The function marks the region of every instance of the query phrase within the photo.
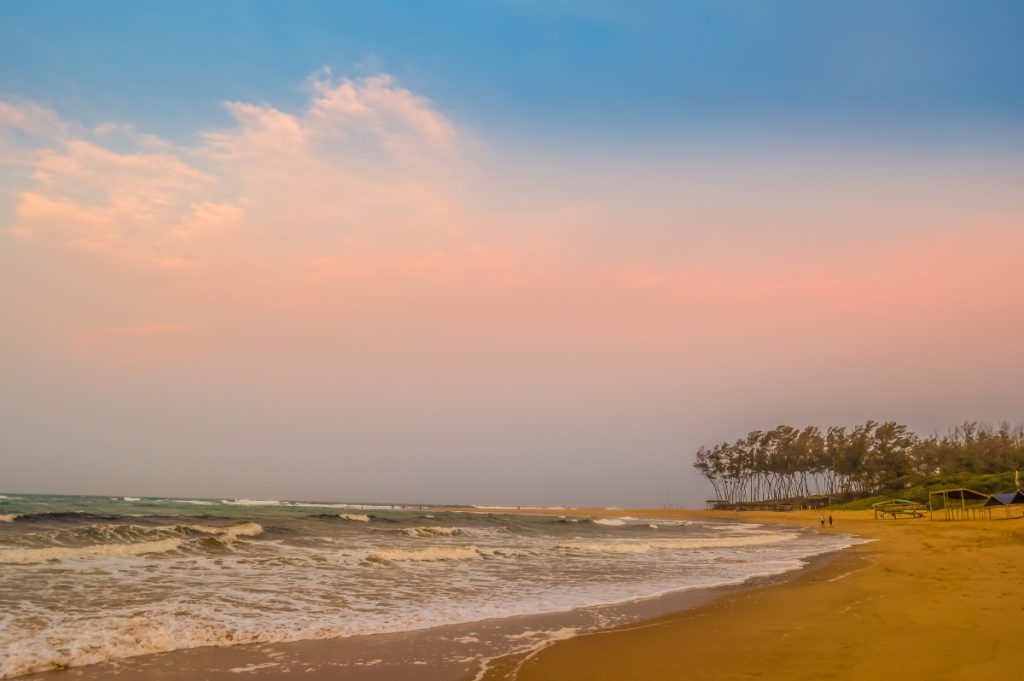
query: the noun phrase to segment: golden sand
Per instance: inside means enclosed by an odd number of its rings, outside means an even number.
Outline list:
[[[924,519],[874,520],[870,512],[835,512],[836,530],[878,540],[843,551],[837,558],[784,583],[737,591],[705,606],[637,626],[585,635],[556,643],[527,657],[508,657],[497,662],[486,676],[486,681],[662,680],[819,679],[973,680],[1019,676],[1024,665],[1024,519],[1003,519],[999,510],[993,520],[949,522]],[[635,512],[661,516],[712,517],[818,526],[818,512],[771,513]]]

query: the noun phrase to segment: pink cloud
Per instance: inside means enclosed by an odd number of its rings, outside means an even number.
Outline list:
[[[69,134],[68,126],[64,123],[56,112],[31,102],[12,103],[0,100],[0,134],[5,131],[16,130],[38,138],[51,140],[63,138]]]
[[[410,242],[435,247],[460,231],[464,222],[452,185],[445,178],[457,162],[451,155],[456,129],[425,100],[399,87],[387,76],[334,82],[327,70],[310,79],[312,98],[307,108],[297,113],[241,102],[227,104],[237,125],[204,135],[202,144],[193,148],[180,148],[139,131],[130,124],[106,123],[72,138],[53,131],[73,129],[50,112],[51,123],[33,128],[39,133],[50,132],[49,143],[31,155],[30,174],[15,194],[14,221],[7,230],[18,238],[105,255],[134,265],[186,271],[198,267],[222,268],[233,255],[276,252],[279,258],[291,252],[298,262],[317,252],[338,253],[386,248],[403,252]],[[35,109],[6,105],[0,112],[0,128],[25,127],[32,121]],[[438,153],[446,154],[430,174],[423,174],[423,161]],[[115,137],[132,150],[116,150],[104,144]],[[235,247],[223,241],[231,232]]]
[[[396,86],[391,76],[383,74],[356,80],[345,79],[335,82],[328,67],[309,80],[315,95],[310,108],[309,118],[323,131],[338,134],[370,134],[394,149],[400,149],[406,143],[425,143],[440,148],[449,148],[456,140],[456,131],[452,123],[434,109],[429,100]]]

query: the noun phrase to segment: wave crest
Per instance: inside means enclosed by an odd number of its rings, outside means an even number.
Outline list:
[[[263,533],[263,527],[257,523],[253,522],[245,522],[227,526],[211,526],[195,524],[181,525],[174,526],[173,530],[186,530],[214,536],[228,541],[232,541],[241,537],[254,537]],[[158,529],[167,529],[165,528],[155,528]]]
[[[425,526],[423,527],[415,527],[403,529],[402,532],[412,537],[423,538],[444,537],[459,536],[465,534],[463,530],[453,527]]]
[[[197,539],[211,540],[227,545],[240,538],[250,538],[262,534],[264,528],[255,522],[244,522],[226,526],[213,526],[193,524],[183,524],[171,526],[145,526],[125,524],[111,525],[98,524],[75,528],[71,531],[65,530],[43,533],[49,542],[61,544],[88,541],[95,542],[79,546],[32,546],[0,549],[0,563],[19,564],[29,564],[82,558],[94,556],[132,556],[172,551],[184,547],[186,541],[192,540],[191,547]]]
[[[160,540],[122,544],[100,544],[77,547],[61,547],[0,549],[0,563],[15,564],[31,564],[93,556],[133,556],[173,551],[178,549],[184,541],[178,537]]]
[[[476,546],[467,546],[465,547],[428,547],[421,549],[381,549],[371,552],[365,560],[372,562],[411,562],[477,560],[483,556]]]

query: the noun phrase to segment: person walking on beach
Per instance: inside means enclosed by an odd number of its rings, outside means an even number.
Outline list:
[[[830,530],[833,526],[833,518],[831,512],[828,517],[828,523]]]
[[[823,513],[821,516],[820,514],[820,524],[822,529],[824,529],[825,525],[825,517]]]

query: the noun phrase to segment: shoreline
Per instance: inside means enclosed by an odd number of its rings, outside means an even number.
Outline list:
[[[354,681],[425,679],[456,681],[483,676],[483,671],[510,654],[527,654],[546,647],[553,639],[574,637],[624,626],[635,626],[672,614],[701,607],[728,594],[788,582],[841,557],[842,549],[803,558],[805,566],[779,573],[751,577],[739,583],[678,589],[644,598],[574,609],[495,618],[409,631],[273,643],[191,648],[137,656],[62,670],[33,673],[12,678],[55,681],[70,674],[80,679],[100,679],[115,675],[123,679],[179,679],[186,678],[229,679],[258,676],[265,678],[301,673],[306,679],[337,678],[339,673]],[[620,516],[630,514],[650,518],[683,518],[718,520],[705,512],[655,510],[555,509],[523,509],[517,512],[556,515]],[[749,521],[751,517],[719,519]]]
[[[532,653],[498,659],[480,681],[598,680],[621,681],[779,679],[860,679],[884,673],[904,678],[972,679],[1020,668],[1018,625],[1024,613],[1024,524],[1019,517],[985,521],[873,520],[870,511],[833,511],[837,530],[877,541],[847,548],[818,569],[800,570],[792,580],[741,590],[694,609],[651,620],[639,626],[608,629],[557,642]],[[685,512],[681,515],[816,527],[820,512]]]

